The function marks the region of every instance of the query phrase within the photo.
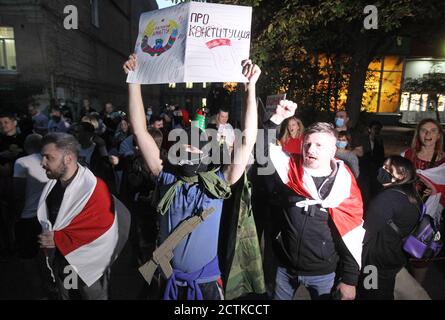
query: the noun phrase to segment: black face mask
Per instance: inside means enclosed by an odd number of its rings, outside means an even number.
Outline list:
[[[183,176],[187,177],[191,177],[196,175],[200,172],[204,172],[207,171],[207,165],[205,165],[201,163],[197,164],[191,165],[183,165],[179,167],[180,174]]]
[[[392,180],[393,176],[387,171],[383,168],[380,168],[378,172],[377,179],[378,182],[383,185],[383,184],[387,184],[392,182]]]

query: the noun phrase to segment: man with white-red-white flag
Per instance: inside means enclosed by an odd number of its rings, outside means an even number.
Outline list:
[[[123,247],[128,237],[130,218],[129,212],[116,198],[112,197],[105,183],[100,179],[94,176],[89,169],[80,165],[77,160],[80,148],[78,141],[71,135],[63,133],[52,133],[45,136],[42,141],[42,166],[50,180],[46,185],[42,193],[38,207],[37,215],[43,231],[39,238],[40,245],[47,256],[47,264],[58,287],[61,299],[107,300],[108,295],[110,267]]]
[[[299,285],[307,287],[312,299],[335,299],[350,300],[355,299],[356,290],[361,262],[362,244],[365,231],[363,227],[363,206],[361,194],[354,177],[350,170],[341,160],[335,159],[337,132],[331,124],[319,122],[310,126],[305,130],[302,155],[291,155],[283,152],[280,146],[271,144],[265,149],[282,183],[277,194],[281,195],[281,212],[277,212],[278,227],[275,236],[274,248],[278,261],[273,299],[292,300]],[[294,115],[297,105],[291,101],[282,100],[269,120],[264,123],[264,128],[269,131],[275,129],[286,119]],[[265,144],[269,141],[266,134]]]

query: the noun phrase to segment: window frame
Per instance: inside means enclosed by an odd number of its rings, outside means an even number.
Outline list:
[[[91,10],[91,23],[94,27],[99,28],[100,28],[99,9],[99,0],[90,0]]]
[[[17,63],[17,53],[15,44],[16,42],[15,40],[14,27],[8,26],[0,26],[0,28],[4,28],[11,29],[13,38],[9,37],[0,37],[0,42],[1,42],[3,46],[2,48],[0,47],[2,49],[2,53],[1,53],[3,57],[5,65],[4,69],[0,67],[0,73],[18,73],[17,68],[18,70]],[[9,69],[8,66],[9,65],[8,60],[8,54],[6,42],[8,40],[9,40],[13,41],[14,51],[15,65],[15,69]]]

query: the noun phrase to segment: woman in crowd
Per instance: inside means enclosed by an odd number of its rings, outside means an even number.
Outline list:
[[[377,288],[366,288],[367,281],[365,280],[366,274],[362,274],[359,290],[359,299],[384,300],[394,300],[395,275],[408,263],[408,255],[404,252],[402,239],[408,235],[414,228],[420,216],[422,204],[415,187],[416,174],[415,169],[410,161],[400,156],[391,156],[385,162],[383,167],[379,169],[378,179],[384,189],[370,202],[365,219],[364,226],[366,231],[364,239],[362,265],[365,270],[367,266],[376,266],[378,273]]]
[[[290,153],[302,153],[302,142],[303,138],[304,126],[300,119],[294,116],[288,119],[286,123],[283,124],[282,128],[280,143],[282,147],[283,151]]]
[[[440,124],[435,119],[424,119],[418,123],[411,145],[411,148],[402,153],[402,156],[412,161],[416,169],[422,169],[422,170],[438,166],[445,163],[445,154],[443,150],[443,131]],[[430,190],[421,190],[425,192],[421,195],[429,195]]]
[[[440,123],[433,119],[423,119],[417,125],[411,145],[411,148],[403,152],[402,155],[413,163],[416,169],[428,172],[428,170],[438,167],[443,167],[443,177],[445,174],[445,154],[443,150],[443,131]],[[419,283],[422,283],[426,275],[426,272],[432,260],[411,259],[410,270],[413,275]],[[431,187],[426,185],[420,178],[416,185],[417,191],[421,196],[423,202],[430,206],[427,202],[431,195],[436,192]],[[445,202],[445,195],[443,193],[441,203]],[[437,207],[435,211],[441,211],[441,207]],[[443,216],[443,212],[436,213]]]
[[[114,147],[118,150],[121,143],[123,141],[130,135],[131,135],[130,126],[130,125],[127,118],[122,118],[118,125],[116,130],[114,134],[113,143]]]
[[[352,150],[351,143],[352,139],[350,134],[346,131],[340,131],[338,134],[337,143],[337,147],[336,158],[343,160],[353,173],[356,179],[359,175],[359,161],[357,156]]]

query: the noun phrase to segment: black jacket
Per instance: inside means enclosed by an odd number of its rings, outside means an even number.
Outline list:
[[[408,257],[403,248],[402,238],[406,236],[412,231],[420,217],[420,209],[421,204],[419,201],[415,204],[411,203],[406,195],[396,190],[397,187],[382,190],[372,201],[367,210],[364,226],[366,231],[364,240],[363,261],[364,265],[371,264],[380,269],[391,270],[398,272],[407,262]],[[400,230],[402,237],[388,225],[390,218]]]
[[[280,228],[276,238],[275,250],[281,263],[289,269],[289,271],[298,275],[320,275],[335,272],[342,282],[351,285],[356,285],[358,280],[359,273],[359,269],[358,265],[341,238],[334,223],[331,218],[328,209],[324,209],[319,205],[315,205],[309,206],[307,211],[303,208],[296,207],[295,203],[305,199],[291,191],[282,191],[282,209],[279,220]],[[333,178],[330,183],[325,184],[329,192],[333,182]]]
[[[273,236],[276,240],[274,248],[281,263],[288,268],[288,271],[298,275],[321,275],[336,272],[341,281],[350,285],[357,285],[359,273],[359,266],[341,238],[327,210],[318,205],[309,206],[307,211],[303,208],[296,207],[295,203],[305,199],[281,183],[277,194],[281,195],[281,212],[277,213],[278,217],[273,223],[277,225],[277,233]],[[315,178],[314,182],[318,189],[322,184],[323,188],[318,190],[323,199],[329,195],[336,176],[336,169],[323,184],[323,179]],[[265,129],[275,128],[269,120],[265,125]]]

